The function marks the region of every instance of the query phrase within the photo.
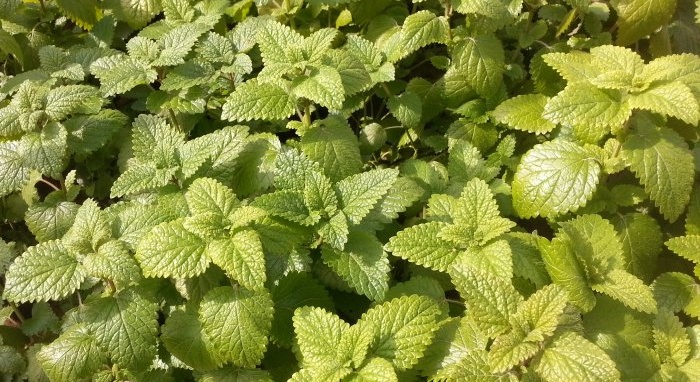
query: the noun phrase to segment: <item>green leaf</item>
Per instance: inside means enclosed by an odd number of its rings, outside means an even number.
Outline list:
[[[442,229],[438,236],[444,239],[470,246],[484,245],[491,240],[510,230],[516,224],[511,221],[500,216],[500,212],[492,192],[483,180],[476,178],[467,182],[451,214],[454,222],[453,226]]]
[[[195,276],[204,272],[208,266],[210,261],[205,254],[206,242],[194,234],[185,229],[182,218],[173,221],[159,224],[143,237],[136,249],[135,257],[143,270],[143,274],[147,277],[167,277],[186,278]]]
[[[108,96],[125,93],[138,85],[144,85],[149,84],[157,79],[157,72],[146,63],[123,55],[114,55],[97,59],[91,64],[90,69],[91,73],[100,80],[101,90],[104,96]]]
[[[98,9],[98,4],[97,0],[86,0],[79,3],[68,0],[54,0],[60,11],[79,26],[85,29],[90,30],[98,20],[98,16],[100,13]]]
[[[517,292],[508,278],[497,277],[470,266],[457,263],[449,271],[456,288],[469,308],[469,315],[481,329],[490,334],[500,334],[509,328],[509,319],[516,311],[518,305],[524,298]]]
[[[541,248],[543,261],[552,280],[556,284],[561,286],[568,294],[569,301],[575,306],[584,312],[588,312],[595,306],[596,300],[595,295],[591,289],[585,272],[569,242],[566,239],[556,238],[550,243],[542,244]]]
[[[676,9],[676,0],[622,0],[616,3],[615,9],[618,15],[618,23],[619,27],[617,35],[617,43],[620,45],[629,45],[646,36],[651,34],[657,29],[670,21]]]
[[[166,185],[172,181],[177,172],[178,167],[158,168],[152,163],[147,163],[131,162],[128,167],[113,184],[109,196],[115,198],[130,194],[134,194],[149,190],[157,189]]]
[[[393,116],[406,128],[413,128],[418,126],[421,120],[422,112],[422,102],[420,97],[414,93],[408,91],[396,96],[391,96],[387,102],[387,106]]]
[[[55,204],[43,202],[37,203],[30,206],[25,215],[25,223],[38,242],[59,239],[63,237],[70,228],[73,223],[77,212],[80,206],[76,203],[64,201],[61,201]]]
[[[613,222],[623,245],[623,251],[625,259],[625,269],[629,272],[647,282],[651,280],[655,273],[657,259],[662,247],[662,239],[661,228],[654,218],[644,214],[638,213],[629,213],[631,214],[620,215],[613,218]]]
[[[239,85],[236,89],[228,98],[225,104],[223,105],[221,118],[225,120],[249,121],[257,119],[264,120],[274,120],[285,119],[294,113],[295,109],[295,103],[286,90],[276,84],[268,83],[259,83],[255,80],[251,80]]]
[[[596,283],[591,285],[592,289],[598,292],[606,294],[634,309],[646,313],[656,313],[656,302],[650,288],[646,285],[638,278],[623,270],[615,269],[610,272],[602,282]]]
[[[439,238],[439,233],[449,225],[442,222],[429,222],[427,223],[415,225],[404,229],[396,234],[386,245],[386,249],[396,256],[417,264],[439,271],[447,271],[452,263],[459,254],[452,244]]]
[[[347,51],[334,50],[329,56],[332,61],[332,65],[338,72],[341,78],[345,96],[347,97],[368,89],[374,82],[370,74],[361,59],[355,55]]]
[[[387,53],[387,57],[389,61],[394,62],[398,61],[421,48],[432,43],[447,43],[450,36],[450,27],[447,18],[441,16],[437,16],[433,13],[426,10],[413,13],[406,18],[401,29],[396,35],[395,40]]]
[[[380,199],[385,196],[396,180],[398,176],[398,171],[391,169],[375,169],[358,174],[353,175],[342,180],[336,184],[336,188],[342,210],[352,224],[359,224],[362,220],[375,206]]]
[[[3,29],[0,29],[0,50],[13,55],[18,62],[23,66],[24,64],[24,55],[22,50],[15,37]]]
[[[317,231],[323,242],[338,250],[342,250],[348,239],[349,229],[347,218],[343,212],[339,211],[327,221],[325,221],[318,227]]]
[[[68,231],[63,239],[65,246],[81,254],[94,253],[101,244],[111,239],[112,234],[109,220],[107,216],[99,207],[95,201],[91,199],[87,199],[80,207],[76,213],[74,223]]]
[[[489,350],[489,357],[488,361],[492,371],[498,373],[502,373],[507,371],[517,365],[524,362],[536,354],[540,349],[540,344],[534,342],[524,341],[526,333],[520,330],[516,330],[497,337]]]
[[[210,243],[207,248],[207,253],[213,262],[224,270],[231,278],[235,280],[241,285],[251,290],[260,290],[264,288],[264,284],[266,280],[265,265],[265,260],[262,245],[258,236],[255,231],[249,230],[242,230],[233,234],[230,239],[217,240]]]
[[[258,207],[266,211],[272,215],[278,216],[303,225],[310,226],[316,224],[321,218],[319,214],[313,214],[304,203],[304,198],[301,192],[290,190],[281,190],[259,196],[254,201],[253,206]]]
[[[694,164],[692,156],[685,141],[673,130],[666,128],[658,128],[646,122],[637,124],[634,132],[623,142],[622,151],[624,158],[664,217],[671,222],[676,220],[683,212],[690,199],[694,177]]]
[[[697,285],[695,279],[691,276],[687,274],[679,272],[667,272],[659,275],[654,281],[651,286],[654,297],[658,304],[659,311],[666,310],[674,313],[683,310],[694,299],[698,297]],[[697,313],[692,315],[697,317]]]
[[[130,370],[139,371],[147,369],[156,355],[156,349],[158,326],[157,315],[158,305],[132,289],[125,289],[113,296],[102,297],[91,301],[85,305],[84,317],[89,329],[94,335],[100,348],[108,353],[112,361],[122,367]]]
[[[47,125],[39,132],[28,133],[21,138],[20,142],[23,152],[23,160],[26,167],[37,170],[42,173],[55,176],[65,168],[66,155],[67,132],[62,124],[52,122]]]
[[[550,382],[565,380],[578,380],[594,382],[615,381],[620,380],[620,374],[615,364],[604,351],[578,334],[570,332],[557,337],[543,352],[540,361],[535,366],[535,370],[545,381]]]
[[[48,116],[56,121],[64,119],[68,115],[76,113],[89,114],[93,114],[99,112],[103,102],[101,97],[98,92],[94,87],[85,85],[67,85],[57,87],[50,90],[46,97],[45,111]]]
[[[310,211],[320,213],[323,215],[332,215],[337,212],[338,202],[336,193],[329,179],[324,175],[319,172],[313,171],[306,176],[303,193],[304,202]]]
[[[273,320],[270,335],[273,341],[282,346],[290,347],[294,341],[293,332],[292,319],[295,309],[299,308],[312,306],[322,308],[329,310],[333,308],[333,303],[328,293],[322,284],[308,273],[290,273],[281,279],[271,292],[275,307]]]
[[[219,287],[211,290],[204,296],[199,311],[199,319],[206,337],[213,346],[212,351],[225,362],[230,362],[237,366],[252,368],[260,362],[267,348],[268,336],[273,314],[273,303],[268,293],[263,290],[255,292],[238,287]]]
[[[700,253],[698,250],[700,247],[700,235],[687,235],[685,236],[675,237],[668,240],[665,244],[671,251],[684,258],[691,261],[696,264],[694,272],[696,276],[700,275]]]
[[[375,356],[384,358],[392,362],[396,370],[405,370],[410,368],[421,358],[439,326],[437,320],[443,314],[435,301],[425,296],[412,295],[400,297],[376,306],[368,310],[355,325],[367,328],[374,332],[374,340],[370,346],[368,356]]]
[[[73,326],[63,333],[55,340],[49,344],[43,346],[36,356],[43,370],[51,381],[68,382],[90,377],[96,373],[100,367],[107,363],[107,357],[99,347],[94,337],[82,323]]]
[[[25,302],[59,300],[68,296],[74,292],[86,277],[85,270],[74,255],[70,253],[60,242],[55,240],[41,243],[28,249],[10,265],[5,276],[5,289],[3,295],[5,299],[15,302]]]
[[[538,242],[542,239],[535,235],[519,232],[509,232],[502,237],[507,241],[512,252],[513,270],[515,275],[522,277],[530,281],[539,288],[551,283],[551,280],[544,264]]]
[[[117,240],[113,240],[105,243],[98,248],[97,252],[86,257],[83,261],[83,265],[87,273],[92,276],[111,280],[120,285],[127,285],[132,281],[139,281],[141,277],[141,270],[125,244],[121,241]]]
[[[291,48],[301,46],[304,39],[300,34],[290,28],[275,21],[267,21],[259,25],[256,39],[262,55],[263,61],[266,66],[277,63],[293,63],[297,60],[291,53]]]
[[[4,196],[20,189],[25,182],[29,179],[29,170],[23,164],[23,159],[20,151],[21,149],[18,141],[7,141],[5,142],[0,142],[0,196]]]
[[[338,117],[330,117],[320,122],[305,133],[301,139],[301,149],[311,160],[319,163],[325,173],[334,183],[351,175],[358,173],[362,166],[362,162],[357,138],[350,127],[347,121]]]
[[[612,224],[598,215],[582,215],[561,224],[561,228],[557,234],[556,240],[560,240],[570,248],[582,264],[588,276],[592,280],[605,275],[613,268],[618,268],[622,265],[621,260],[623,252],[622,245]]]
[[[691,342],[683,325],[676,316],[669,312],[661,310],[654,320],[654,325],[653,334],[655,349],[662,363],[665,362],[670,362],[678,366],[684,365],[691,352]]]
[[[157,167],[161,168],[174,166],[178,164],[176,156],[177,149],[184,144],[184,134],[168,124],[165,119],[159,116],[145,114],[141,114],[133,121],[132,144],[132,148],[135,158],[144,162],[153,162]]]
[[[341,76],[337,69],[327,66],[321,66],[311,70],[308,75],[297,77],[292,83],[291,92],[297,97],[303,97],[321,106],[331,109],[341,109],[345,99],[345,95]]]
[[[500,90],[502,82],[502,77],[505,67],[505,60],[503,47],[499,39],[492,35],[481,35],[468,38],[463,44],[458,46],[453,56],[453,66],[458,72],[467,73],[467,83],[481,96],[487,98],[491,97]]]
[[[161,333],[160,337],[166,349],[174,356],[187,365],[197,370],[204,371],[212,370],[220,367],[222,363],[211,350],[213,346],[203,334],[201,325],[196,314],[187,310],[175,310],[169,316],[165,323],[161,328]]]
[[[342,320],[336,315],[321,308],[309,307],[302,307],[295,310],[293,318],[294,332],[296,336],[296,343],[299,349],[300,367],[312,369],[327,365],[333,365],[336,369],[349,366],[353,349],[341,347],[342,338],[350,330],[350,325]]]
[[[126,115],[118,111],[109,109],[104,109],[93,115],[82,115],[71,118],[65,121],[64,124],[68,132],[67,142],[71,151],[82,154],[88,154],[104,146],[116,132],[127,125],[129,121]]]
[[[565,89],[547,101],[544,110],[543,117],[551,122],[571,126],[585,126],[591,129],[605,131],[609,128],[618,128],[631,116],[631,106],[629,101],[623,97],[622,91],[611,89],[600,89],[592,85],[582,82],[570,82]]]
[[[593,195],[598,185],[601,168],[596,156],[592,150],[567,141],[557,139],[535,146],[522,157],[513,181],[513,203],[516,210],[521,217],[527,218],[539,215],[549,217],[576,210],[585,204]]]
[[[114,2],[115,4],[114,9],[116,14],[119,19],[128,23],[133,29],[139,29],[146,25],[149,21],[159,13],[161,9],[159,0],[119,0]]]
[[[382,244],[374,235],[361,231],[352,231],[348,236],[348,240],[342,251],[326,246],[322,247],[322,260],[354,289],[359,293],[368,297],[372,300],[382,300],[389,287],[388,284],[390,267],[388,257],[382,248]]]
[[[392,363],[382,358],[376,357],[370,359],[361,367],[352,373],[343,380],[345,382],[398,382],[398,377]]]
[[[493,112],[493,118],[500,123],[508,126],[513,129],[540,134],[548,133],[554,129],[556,125],[543,117],[545,106],[549,99],[541,94],[529,94],[527,95],[522,95],[511,98],[499,104]]]
[[[202,27],[196,24],[184,24],[171,29],[167,32],[159,39],[159,44],[163,47],[158,58],[151,63],[155,66],[171,66],[184,63],[184,59],[197,41],[200,35],[206,32]]]
[[[689,87],[678,81],[661,84],[648,89],[631,97],[629,103],[632,108],[647,110],[661,114],[671,116],[679,119],[691,125],[697,125],[700,118],[700,108],[696,99]]]
[[[232,190],[216,180],[208,178],[198,178],[191,183],[185,195],[189,209],[190,214],[194,215],[210,213],[223,218],[228,218],[239,203],[235,195]]]

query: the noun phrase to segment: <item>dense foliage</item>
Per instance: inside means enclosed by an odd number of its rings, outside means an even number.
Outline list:
[[[700,381],[700,193],[694,178],[700,165],[698,123],[700,115],[700,0],[5,0],[0,3],[0,279],[3,301],[0,310],[0,376],[5,381],[377,381]]]

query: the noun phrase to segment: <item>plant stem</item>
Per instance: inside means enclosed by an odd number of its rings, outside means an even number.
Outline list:
[[[42,178],[40,178],[39,181],[49,186],[54,190],[56,191],[60,191],[61,189],[52,183]]]
[[[24,323],[26,319],[24,315],[21,312],[15,303],[11,302],[8,304],[11,306],[14,313],[17,317],[20,322],[20,323]]]

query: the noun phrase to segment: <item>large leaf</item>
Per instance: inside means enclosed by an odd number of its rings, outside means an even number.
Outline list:
[[[622,0],[616,3],[616,9],[618,16],[618,23],[619,27],[617,37],[617,43],[621,45],[629,45],[635,42],[641,38],[653,33],[657,29],[670,21],[676,9],[676,0]]]

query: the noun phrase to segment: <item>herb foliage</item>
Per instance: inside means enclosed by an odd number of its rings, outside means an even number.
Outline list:
[[[3,381],[425,381],[691,381],[700,379],[700,197],[695,177],[700,165],[700,1],[684,0],[83,0],[6,0],[0,3],[0,260],[1,275],[0,375]]]

